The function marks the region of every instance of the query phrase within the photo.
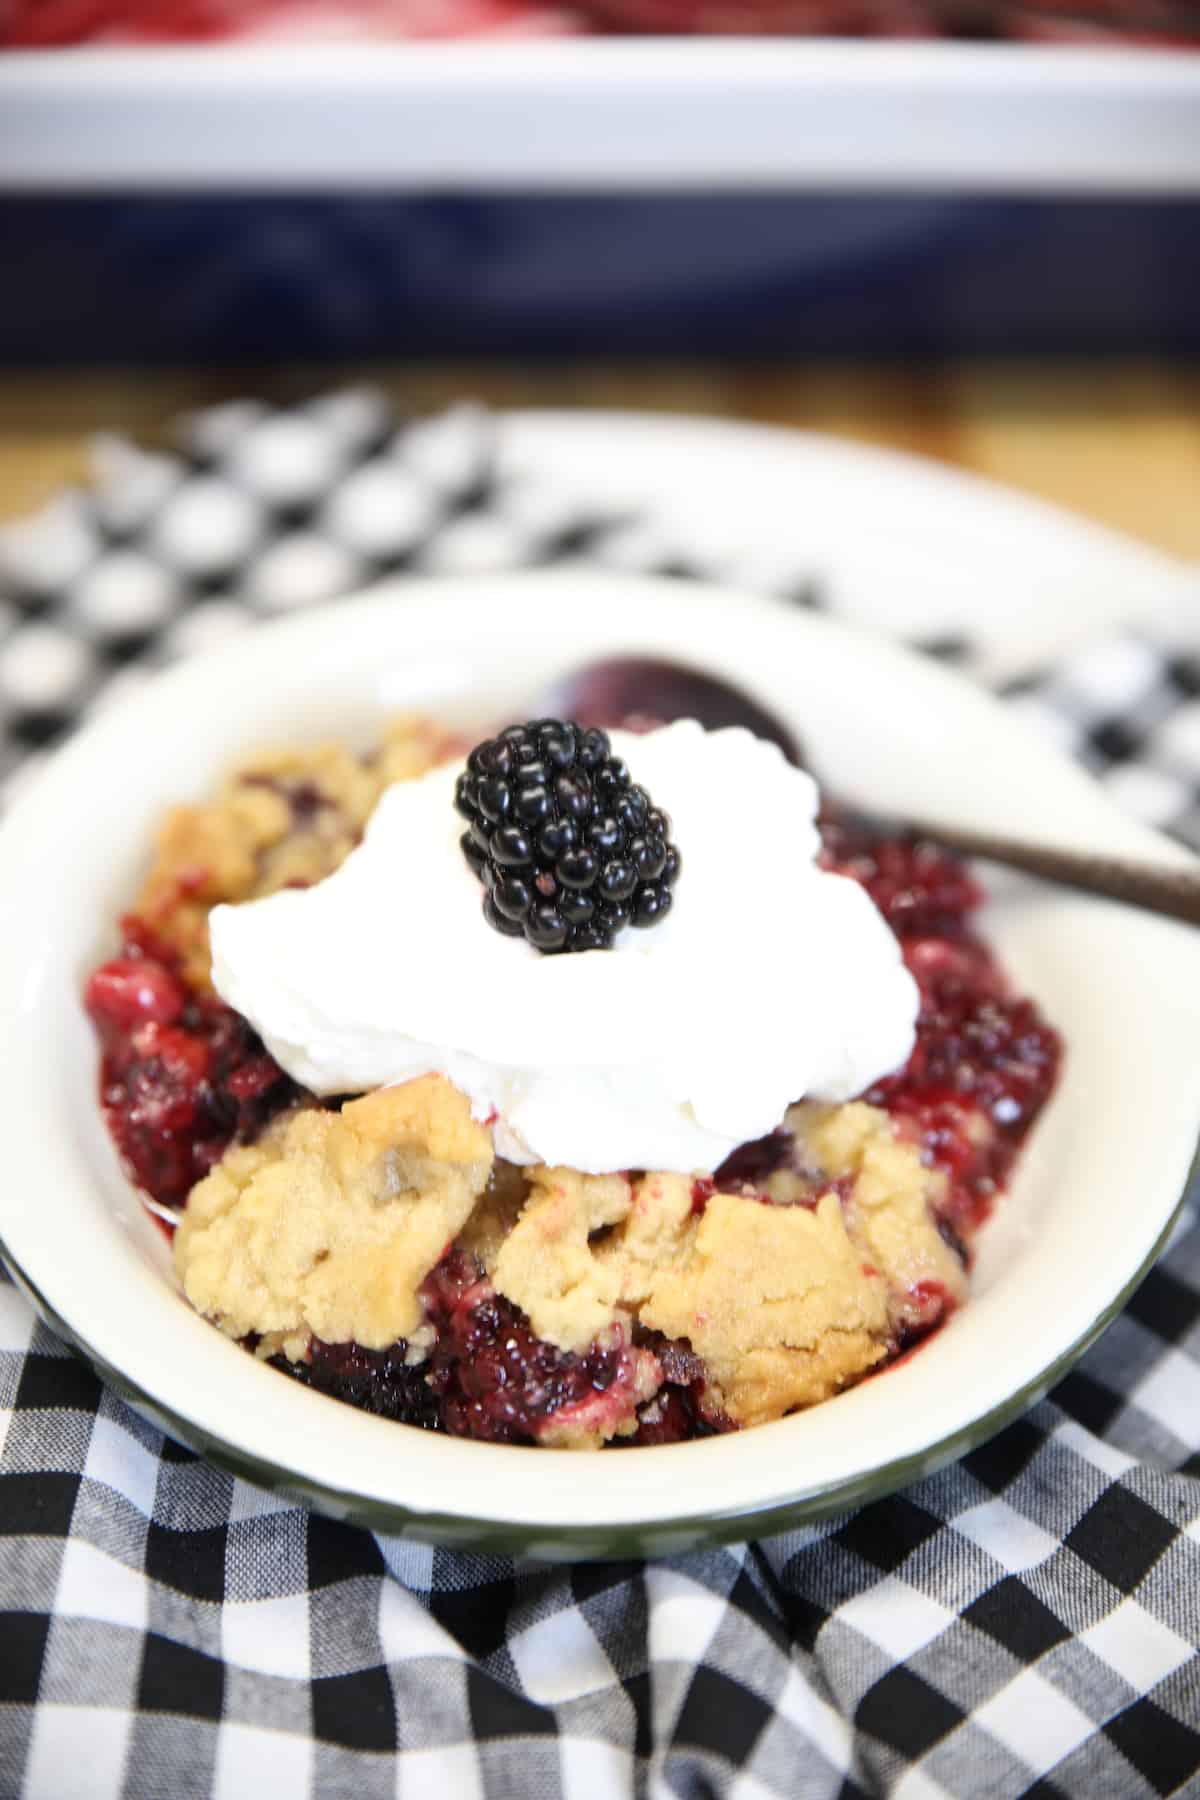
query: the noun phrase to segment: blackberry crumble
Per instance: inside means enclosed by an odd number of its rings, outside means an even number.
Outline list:
[[[135,911],[122,920],[122,952],[92,974],[85,998],[101,1042],[101,1103],[130,1179],[178,1218],[177,1265],[191,1302],[259,1357],[321,1392],[406,1424],[504,1443],[615,1447],[679,1441],[752,1425],[817,1402],[910,1352],[965,1299],[970,1248],[1056,1080],[1060,1041],[1030,1000],[1014,994],[972,920],[983,894],[958,859],[928,843],[877,836],[830,811],[821,821],[823,865],[863,885],[896,937],[921,995],[915,1042],[906,1066],[844,1106],[796,1105],[779,1129],[698,1176],[635,1170],[604,1176],[504,1163],[456,1090],[432,1076],[340,1104],[318,1101],[286,1076],[242,1018],[214,995],[208,977],[206,922],[210,906],[321,879],[350,852],[383,786],[441,761],[449,744],[427,723],[403,721],[369,758],[332,746],[259,758],[223,783],[211,802],[172,813]]]

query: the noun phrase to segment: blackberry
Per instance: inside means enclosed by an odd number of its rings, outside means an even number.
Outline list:
[[[605,732],[551,718],[511,727],[474,747],[456,785],[455,806],[469,826],[460,841],[464,856],[484,885],[483,914],[495,931],[524,939],[545,954],[610,948],[615,933],[625,925],[651,927],[669,912],[681,857],[669,838],[670,820],[633,781]]]

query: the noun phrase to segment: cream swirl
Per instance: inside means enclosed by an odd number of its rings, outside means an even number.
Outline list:
[[[591,1173],[637,1168],[702,1172],[713,1169],[739,1144],[770,1132],[800,1097],[846,1100],[903,1063],[912,1045],[918,997],[893,935],[861,886],[817,867],[816,785],[774,746],[737,727],[708,733],[691,720],[642,736],[613,732],[613,747],[670,817],[683,862],[670,915],[649,930],[622,930],[611,950],[543,957],[523,940],[500,936],[482,918],[480,885],[458,848],[463,823],[452,805],[456,768],[444,768],[386,791],[359,846],[336,872],[315,886],[213,911],[211,922],[214,981],[223,998],[252,1022],[277,1060],[299,1081],[320,1094],[359,1092],[440,1072],[469,1097],[476,1117],[491,1121],[498,1152],[514,1161],[560,1164]]]

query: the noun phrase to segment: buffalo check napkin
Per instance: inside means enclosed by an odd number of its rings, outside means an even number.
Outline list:
[[[37,1321],[14,1287],[0,1282],[0,1800],[617,1800],[856,1800],[860,1796],[1145,1800],[1200,1791],[1200,1231],[1187,1211],[1166,1253],[1109,1332],[1044,1402],[963,1462],[867,1509],[768,1540],[649,1562],[562,1568],[430,1549],[321,1519],[216,1471],[142,1421]],[[493,421],[474,409],[401,424],[373,392],[348,392],[284,409],[239,402],[181,421],[171,449],[152,453],[115,438],[96,444],[93,485],[0,532],[0,779],[15,787],[65,732],[172,658],[385,575],[496,570],[580,560],[688,579],[705,573],[688,550],[603,509],[507,483],[497,467]],[[1200,626],[1189,641],[1115,632],[1019,683],[1009,702],[1095,771],[1118,803],[1200,849]],[[798,570],[775,586],[781,600],[837,612],[838,598]],[[923,647],[971,667],[970,620],[961,639]]]

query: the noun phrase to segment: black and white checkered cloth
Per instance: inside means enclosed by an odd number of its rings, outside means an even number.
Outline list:
[[[0,1284],[0,1800],[610,1800],[822,1800],[856,1796],[1124,1799],[1200,1791],[1200,1235],[1193,1212],[1124,1314],[1052,1396],[964,1462],[868,1509],[770,1540],[648,1563],[561,1568],[436,1551],[316,1518],[210,1468],[141,1421],[35,1321],[12,1287]],[[229,406],[185,422],[173,453],[149,455],[115,440],[98,445],[95,486],[0,534],[0,771],[13,778],[90,707],[110,703],[149,669],[269,614],[325,598],[386,572],[512,568],[577,557],[682,576],[705,572],[643,520],[616,518],[498,478],[490,421],[473,410],[399,429],[375,395],[352,392],[293,409]],[[1190,647],[1131,632],[1096,643],[1012,694],[1012,702],[1090,762],[1122,805],[1200,844],[1200,626]],[[797,571],[787,597],[837,609]]]

